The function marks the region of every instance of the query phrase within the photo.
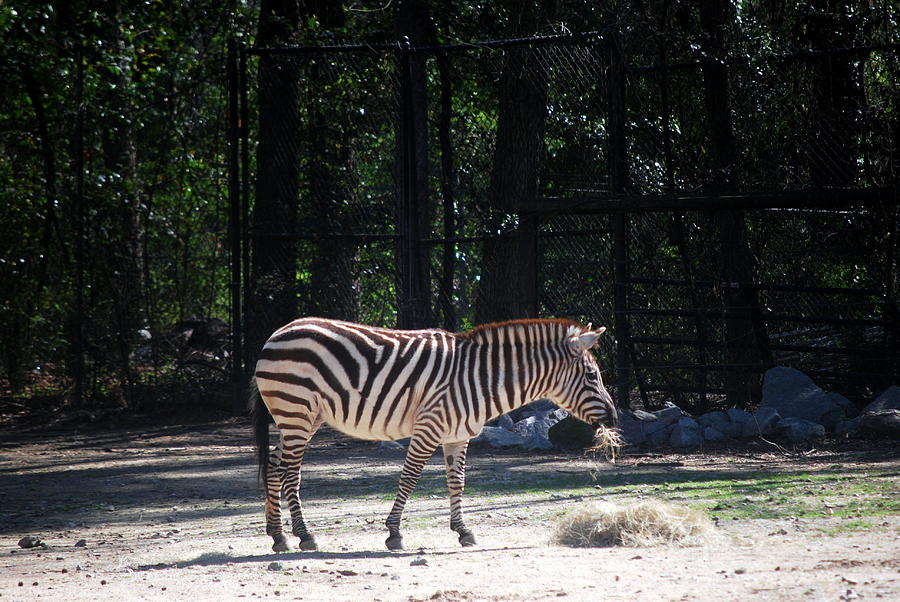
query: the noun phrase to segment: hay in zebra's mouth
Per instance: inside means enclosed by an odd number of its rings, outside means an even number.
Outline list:
[[[634,547],[664,544],[699,545],[708,540],[714,532],[714,527],[708,516],[702,511],[657,500],[645,500],[624,505],[605,502],[583,504],[570,512],[559,521],[553,539],[555,543],[575,547],[604,547],[621,546]]]
[[[593,446],[587,449],[587,452],[605,455],[612,463],[616,462],[619,449],[624,446],[625,442],[619,430],[600,424],[596,429],[594,439]]]

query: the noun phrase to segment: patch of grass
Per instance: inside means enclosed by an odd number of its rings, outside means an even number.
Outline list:
[[[588,473],[523,474],[513,473],[503,481],[481,475],[471,478],[466,497],[484,497],[493,501],[508,500],[512,496],[524,503],[529,499],[552,497],[561,500],[574,498],[593,499],[639,499],[647,497],[683,504],[702,510],[723,520],[740,519],[818,518],[829,516],[853,518],[874,517],[900,513],[900,490],[896,473],[885,470],[876,470],[863,473],[836,472],[831,468],[825,473],[786,473],[756,472],[736,474],[687,471],[680,473],[620,473],[603,475],[593,481]]]
[[[856,519],[857,520],[844,521],[838,524],[832,525],[825,527],[821,527],[817,530],[825,536],[832,537],[856,531],[866,531],[876,528],[874,524],[864,520]]]
[[[882,516],[900,511],[900,500],[897,496],[897,484],[892,474],[887,473],[877,474],[870,473],[857,475],[755,475],[751,478],[731,481],[714,481],[702,485],[706,489],[705,502],[696,501],[697,506],[705,506],[723,519],[784,518],[788,517],[813,518],[831,515],[843,517]]]

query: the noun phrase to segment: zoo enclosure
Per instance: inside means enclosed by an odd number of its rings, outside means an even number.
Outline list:
[[[897,44],[771,54],[727,52],[676,57],[628,43],[614,32],[416,48],[408,43],[231,49],[230,102],[234,379],[241,381],[265,335],[294,316],[316,314],[390,326],[464,328],[499,314],[478,307],[508,301],[510,316],[567,317],[612,327],[600,353],[623,406],[638,400],[648,408],[673,399],[697,411],[727,400],[747,406],[759,397],[759,375],[771,365],[791,365],[810,373],[820,384],[852,395],[881,388],[898,377],[897,249],[900,98],[894,82],[900,67]],[[533,191],[512,199],[498,188],[500,164],[536,181]],[[530,120],[539,131],[539,150],[502,140],[504,127]]]

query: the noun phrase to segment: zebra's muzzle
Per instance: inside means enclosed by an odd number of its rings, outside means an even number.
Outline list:
[[[591,426],[596,430],[600,430],[606,428],[616,428],[618,425],[618,412],[613,408],[604,418],[591,423]]]
[[[596,439],[602,437],[603,433],[612,428],[616,428],[613,426],[599,421],[591,425],[594,430],[594,438]]]

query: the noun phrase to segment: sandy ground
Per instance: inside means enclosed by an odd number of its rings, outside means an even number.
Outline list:
[[[443,470],[437,457],[428,468],[404,518],[405,553],[385,550],[383,520],[389,510],[403,454],[324,432],[307,455],[304,476],[306,515],[319,540],[321,552],[271,554],[271,539],[264,534],[263,509],[247,427],[237,420],[189,426],[128,429],[83,434],[63,433],[11,437],[4,433],[0,454],[0,600],[221,600],[261,598],[311,600],[841,600],[882,598],[900,600],[900,516],[876,518],[877,528],[824,536],[822,529],[841,525],[839,518],[722,521],[714,538],[703,546],[575,549],[550,544],[554,516],[582,501],[563,489],[529,490],[529,475],[569,475],[598,469],[599,464],[576,453],[516,454],[473,447],[469,482],[521,478],[523,494],[466,494],[467,519],[480,544],[462,550],[448,527]],[[749,471],[798,469],[796,458],[730,457],[727,466],[721,456],[697,454],[668,464],[658,457],[651,463],[669,470]],[[854,471],[853,456],[834,451],[802,459],[802,471],[813,472],[837,461]],[[633,475],[648,464],[646,458],[626,457],[616,465],[600,464],[598,470]],[[900,458],[887,456],[878,465],[894,469],[900,480]],[[38,537],[43,545],[23,549],[18,543],[23,536]]]

